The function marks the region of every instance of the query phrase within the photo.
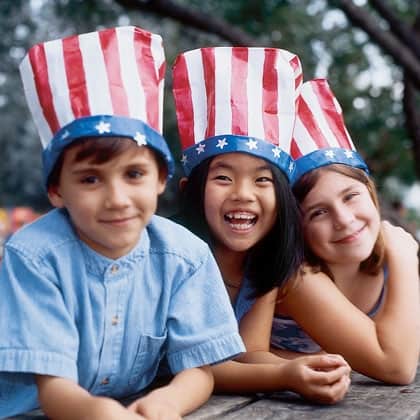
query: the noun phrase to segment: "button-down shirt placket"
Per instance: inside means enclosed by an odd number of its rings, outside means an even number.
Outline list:
[[[105,307],[106,319],[104,327],[104,335],[97,376],[93,390],[100,394],[110,394],[118,381],[119,364],[122,350],[124,318],[124,309],[126,306],[126,294],[128,278],[123,269],[117,264],[112,264],[106,271],[104,278],[105,302]]]

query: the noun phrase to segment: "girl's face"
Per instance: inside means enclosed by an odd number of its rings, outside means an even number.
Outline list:
[[[318,180],[314,187],[307,195],[301,204],[303,212],[303,217],[305,240],[313,252],[328,264],[360,263],[370,256],[378,236],[380,228],[380,217],[377,209],[366,186],[362,183],[350,177],[334,172],[325,171]]]
[[[269,164],[264,160],[244,153],[236,152],[223,154],[215,157],[210,165],[205,188],[204,210],[206,219],[215,242],[215,246],[218,251],[224,250],[239,252],[246,252],[263,238],[271,229],[275,223],[277,215],[277,210],[273,177]]]

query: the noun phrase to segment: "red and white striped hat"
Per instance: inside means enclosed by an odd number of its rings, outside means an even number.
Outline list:
[[[285,50],[271,48],[215,47],[198,49],[186,52],[177,57],[173,71],[173,87],[178,125],[183,153],[182,161],[186,175],[204,159],[221,153],[242,152],[264,158],[279,167],[290,178],[294,165],[288,154],[296,115],[296,103],[302,81],[302,69],[298,56]]]
[[[139,145],[149,145],[163,155],[171,173],[173,164],[170,152],[162,136],[162,122],[164,75],[166,65],[161,36],[131,26],[108,29],[41,43],[32,47],[21,63],[20,70],[27,101],[40,135],[43,148],[44,174],[47,178],[63,148],[79,137],[116,136],[133,138]]]
[[[367,165],[357,152],[345,125],[341,107],[334,95],[326,79],[314,79],[303,84],[300,93],[297,116],[291,146],[290,153],[296,164],[296,168],[293,178],[294,182],[307,172],[320,167],[335,163],[340,163],[360,168],[368,172]]]

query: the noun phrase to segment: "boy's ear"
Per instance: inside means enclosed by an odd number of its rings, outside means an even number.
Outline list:
[[[179,181],[179,189],[182,193],[185,188],[187,184],[188,180],[188,178],[186,177],[181,177]]]
[[[49,186],[48,189],[48,197],[51,204],[53,206],[57,208],[61,208],[64,207],[64,203],[62,198],[59,192],[58,186],[54,185],[55,186]]]

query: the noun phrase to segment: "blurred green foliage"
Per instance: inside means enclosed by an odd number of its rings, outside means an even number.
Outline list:
[[[401,100],[402,88],[400,69],[374,45],[370,44],[367,36],[358,29],[351,28],[340,10],[331,8],[325,0],[209,0],[204,3],[200,0],[176,0],[179,4],[227,21],[252,35],[260,46],[273,46],[290,50],[298,54],[302,62],[305,81],[314,77],[327,77],[343,109],[348,128],[359,151],[366,159],[381,188],[389,177],[398,178],[403,184],[411,184],[415,179],[410,140],[405,129]],[[177,54],[186,50],[205,46],[229,44],[221,38],[181,25],[170,19],[143,12],[127,11],[112,0],[5,0],[0,2],[0,111],[1,119],[0,146],[2,162],[0,169],[0,206],[30,205],[40,210],[48,207],[41,176],[41,149],[37,134],[26,106],[19,77],[18,66],[26,50],[34,43],[111,26],[133,24],[161,34],[164,40],[168,65],[165,106],[164,133],[176,158],[180,155],[171,87],[170,68]],[[409,25],[415,5],[414,1],[388,1]],[[176,178],[170,185],[163,202],[164,212],[171,212],[176,186]]]

